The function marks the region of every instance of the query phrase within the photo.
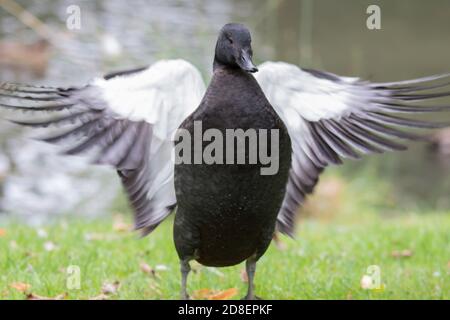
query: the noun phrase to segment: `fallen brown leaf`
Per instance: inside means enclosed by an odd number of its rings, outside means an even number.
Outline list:
[[[21,292],[25,292],[29,291],[30,288],[31,290],[31,285],[27,283],[17,282],[16,283],[12,283],[11,282],[10,287],[16,290]]]
[[[237,288],[232,288],[221,291],[218,291],[207,288],[203,288],[195,291],[192,294],[193,299],[200,300],[208,299],[209,300],[226,300],[230,299],[235,296],[238,292]]]
[[[395,250],[391,252],[391,256],[395,258],[399,258],[400,256],[400,252],[396,250]]]
[[[109,296],[103,293],[99,294],[100,295],[93,297],[91,297],[87,300],[106,300],[110,297]]]
[[[210,300],[228,300],[237,295],[238,291],[236,288],[231,288],[226,290],[225,290],[209,296],[207,298]]]
[[[131,226],[128,223],[124,222],[124,218],[120,215],[116,215],[114,218],[112,227],[114,231],[119,232],[124,232],[129,231],[131,230]]]
[[[406,249],[402,251],[402,256],[405,257],[411,257],[413,255],[413,251],[409,249]]]
[[[412,256],[413,255],[413,251],[410,249],[406,249],[402,250],[395,250],[391,252],[391,256],[395,258],[407,258]]]
[[[92,233],[86,233],[84,236],[85,240],[88,241],[109,241],[118,239],[120,238],[116,235],[112,234]]]
[[[155,275],[153,274],[155,274],[155,270],[146,263],[141,261],[140,266],[141,271],[147,274]]]
[[[63,293],[58,295],[54,297],[47,297],[38,295],[33,293],[30,293],[26,295],[26,300],[63,300],[67,297],[67,293]]]
[[[153,268],[146,263],[141,261],[140,266],[141,271],[155,278],[159,279],[160,277],[154,268]]]
[[[113,225],[113,230],[119,232],[125,232],[130,230],[130,225],[125,223],[122,223],[118,222]]]
[[[25,253],[24,251],[24,256],[28,258],[33,258],[37,256],[37,254],[31,251],[26,251]]]

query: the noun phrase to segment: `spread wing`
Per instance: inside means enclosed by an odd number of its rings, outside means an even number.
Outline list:
[[[158,61],[150,67],[108,75],[103,78],[96,79],[84,87],[59,88],[43,87],[5,83],[0,85],[0,107],[29,112],[31,116],[13,122],[30,127],[52,127],[51,134],[41,139],[46,142],[65,145],[65,154],[76,155],[88,153],[94,163],[110,165],[116,168],[122,180],[135,214],[135,227],[141,230],[143,234],[148,234],[170,213],[176,204],[174,185],[174,166],[171,160],[173,144],[172,136],[183,120],[198,106],[205,91],[205,85],[198,70],[188,62],[181,60]]]
[[[436,123],[405,117],[406,114],[412,114],[450,111],[450,106],[430,106],[418,105],[417,102],[442,97],[450,96],[449,74],[406,81],[385,83],[373,83],[356,78],[342,77],[333,74],[313,70],[301,69],[296,66],[281,62],[267,62],[259,66],[259,71],[255,76],[270,102],[286,125],[292,140],[293,153],[291,170],[284,201],[278,216],[277,227],[281,232],[293,236],[296,213],[304,201],[306,195],[312,192],[323,169],[330,164],[341,164],[343,158],[358,159],[362,155],[407,149],[400,140],[416,140],[423,137],[411,132],[411,128],[433,128],[445,126],[441,123]]]

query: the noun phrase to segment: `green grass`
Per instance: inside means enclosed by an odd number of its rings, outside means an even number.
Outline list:
[[[258,295],[267,299],[450,299],[450,216],[448,212],[395,210],[395,198],[388,198],[389,188],[376,180],[356,179],[349,183],[332,174],[326,176],[322,185],[333,182],[337,200],[320,188],[312,202],[326,205],[308,207],[306,212],[314,211],[301,221],[296,241],[281,237],[286,247],[283,251],[272,245],[258,264],[256,276],[256,290]],[[131,232],[115,231],[111,217],[87,221],[70,218],[43,227],[49,235],[45,238],[39,237],[37,229],[20,223],[11,221],[1,226],[6,232],[0,239],[0,299],[24,299],[26,294],[11,287],[12,283],[26,283],[32,285],[28,291],[38,295],[51,297],[67,292],[67,299],[86,299],[99,296],[105,282],[120,281],[118,292],[107,296],[111,299],[178,299],[180,283],[177,257],[172,239],[172,219],[165,222],[151,236],[141,239]],[[246,285],[241,278],[242,265],[228,268],[212,269],[196,265],[188,283],[190,293],[205,288],[216,290],[237,288],[238,294],[233,298],[239,298],[245,294]],[[381,282],[385,285],[383,290],[363,290],[359,282],[370,264],[381,268]],[[66,289],[67,276],[65,269],[70,265],[78,265],[81,271],[81,290]],[[143,262],[154,268],[158,265],[166,266],[168,270],[156,271],[156,277],[143,272],[140,266]],[[393,251],[409,250],[412,254],[408,257],[393,257]],[[44,247],[49,240],[57,246],[53,251],[47,251]],[[321,210],[334,212],[321,215]]]

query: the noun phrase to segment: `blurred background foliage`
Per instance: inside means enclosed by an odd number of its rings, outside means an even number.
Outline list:
[[[322,69],[342,75],[350,75],[378,81],[400,80],[438,73],[450,72],[450,2],[445,0],[422,1],[418,0],[375,1],[357,0],[252,0],[248,1],[228,0],[101,1],[63,0],[0,0],[0,80],[55,85],[75,85],[83,83],[106,72],[146,65],[163,58],[181,58],[191,61],[201,70],[206,81],[210,78],[216,36],[222,25],[231,21],[245,23],[252,31],[255,62],[282,60],[304,67]],[[120,196],[118,180],[111,169],[90,168],[79,159],[58,157],[52,148],[23,137],[29,134],[2,120],[0,127],[0,211],[24,215],[28,219],[38,219],[48,214],[74,212],[91,215],[106,211],[112,203],[115,210],[125,210],[124,199]],[[446,212],[450,207],[450,133],[442,131],[433,143],[413,145],[410,151],[373,157],[356,162],[348,162],[340,168],[332,168],[325,177],[313,204],[309,204],[305,211],[309,213],[332,214],[340,204],[342,188],[354,192],[354,199],[365,199],[369,206],[371,197],[376,197],[379,207],[374,207],[381,213],[436,210]],[[372,3],[381,7],[381,30],[369,30],[366,26],[367,8]],[[67,7],[77,4],[81,10],[81,30],[66,29]],[[20,7],[24,8],[41,22],[32,21],[32,29],[17,18],[28,21]],[[450,104],[448,100],[441,104]]]

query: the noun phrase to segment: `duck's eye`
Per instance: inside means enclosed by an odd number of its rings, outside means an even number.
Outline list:
[[[227,38],[230,44],[233,44],[233,39],[230,37]]]

